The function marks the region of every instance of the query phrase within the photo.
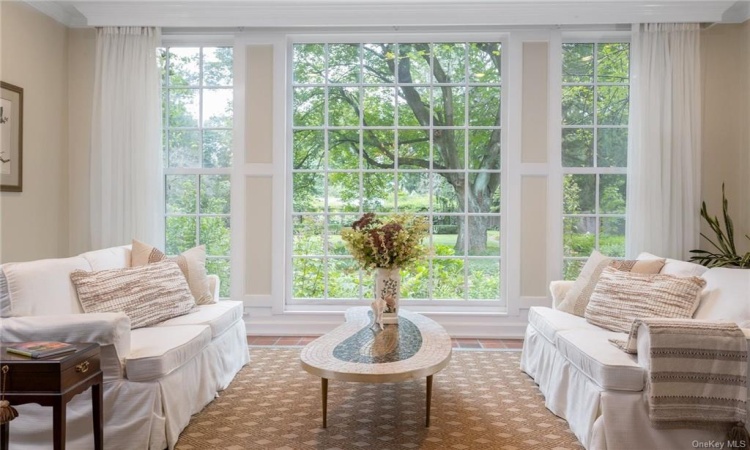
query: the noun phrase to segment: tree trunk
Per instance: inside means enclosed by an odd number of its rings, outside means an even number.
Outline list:
[[[481,255],[485,253],[487,249],[487,231],[492,228],[495,216],[490,217],[486,216],[470,216],[468,220],[468,227],[463,218],[459,221],[458,228],[458,234],[455,249],[456,254],[463,255],[463,249],[467,243],[468,255]],[[461,210],[476,213],[491,214],[492,197],[491,192],[484,186],[480,187],[477,183],[485,183],[478,177],[475,181],[475,183],[469,184],[469,204],[467,209],[464,204],[465,203],[463,190],[463,186],[459,185],[453,184],[461,206]]]

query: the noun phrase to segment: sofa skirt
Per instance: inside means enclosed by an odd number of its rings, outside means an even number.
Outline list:
[[[189,423],[191,415],[197,413],[217,396],[218,391],[225,389],[237,373],[250,360],[244,321],[240,319],[221,335],[214,338],[202,352],[182,366],[158,380],[143,382],[133,382],[123,379],[104,382],[104,448],[122,450],[155,450],[172,449],[176,443],[180,433]],[[19,417],[10,423],[10,448],[21,450],[35,450],[52,447],[52,408],[31,404],[17,406]],[[78,450],[94,449],[90,389],[74,398],[67,404],[67,448]]]
[[[644,392],[604,390],[580,371],[569,361],[541,334],[531,324],[527,328],[521,360],[521,369],[533,378],[545,397],[545,406],[552,412],[568,421],[570,428],[586,449],[593,450],[669,449],[680,450],[693,448],[697,445],[713,442],[723,442],[726,449],[726,431],[683,429],[664,430],[652,428],[648,416],[648,404]]]

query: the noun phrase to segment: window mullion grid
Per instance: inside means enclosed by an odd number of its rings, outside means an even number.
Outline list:
[[[203,110],[204,92],[202,87],[204,78],[203,69],[203,47],[198,47],[199,55],[198,59],[199,63],[199,77],[198,98],[199,100],[198,105],[199,109],[198,114],[198,127],[200,130],[201,141],[198,146],[200,150],[201,167],[202,167],[203,155],[202,138],[203,140]],[[196,212],[196,245],[200,245],[201,241],[201,234],[200,232],[201,224],[200,193],[202,189],[203,178],[198,174],[196,174]]]
[[[323,121],[328,140],[326,143],[325,164],[323,176],[324,176],[323,184],[324,190],[324,212],[323,247],[323,298],[327,300],[329,298],[328,291],[328,278],[329,266],[328,268],[330,221],[330,214],[328,198],[329,186],[328,182],[329,178],[329,154],[330,134],[329,111],[330,86],[329,83],[329,44],[324,44],[324,116]]]
[[[598,169],[598,149],[597,138],[598,116],[598,86],[597,82],[598,78],[598,43],[594,43],[593,50],[593,126],[593,154],[595,173],[595,205],[594,209],[595,213],[595,250],[600,248],[600,217],[601,212],[600,207],[600,172]]]
[[[363,213],[363,194],[364,190],[363,183],[363,171],[364,135],[363,125],[364,123],[364,106],[365,88],[359,85],[358,87],[360,93],[359,98],[360,103],[359,120],[360,125],[358,131],[359,144],[358,153],[358,172],[359,210],[360,218]],[[360,83],[364,84],[364,45],[360,43],[359,47]],[[359,285],[359,294],[360,298],[366,298],[364,290],[364,281],[365,271],[360,268],[358,271]]]
[[[469,177],[468,167],[469,165],[468,152],[469,124],[469,103],[470,93],[468,67],[468,41],[464,45],[464,84],[463,88],[464,92],[464,123],[463,127],[464,135],[464,190],[466,194],[465,208],[464,212],[469,213],[468,193]],[[464,240],[464,301],[468,300],[469,296],[469,265],[468,252],[469,218],[468,213],[465,217]]]

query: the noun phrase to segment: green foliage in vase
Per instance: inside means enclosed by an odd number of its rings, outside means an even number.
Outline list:
[[[702,201],[701,216],[706,221],[716,236],[712,239],[702,233],[699,234],[714,247],[715,251],[710,251],[698,249],[689,251],[695,255],[689,259],[707,267],[723,267],[725,266],[745,268],[750,268],[750,251],[741,256],[737,253],[734,237],[734,227],[733,222],[728,212],[728,202],[725,195],[725,187],[722,183],[722,213],[725,232],[717,216],[712,217],[708,214],[706,203]],[[746,239],[750,239],[750,236],[745,235]]]

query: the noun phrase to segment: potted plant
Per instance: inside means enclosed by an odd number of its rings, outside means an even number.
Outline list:
[[[734,230],[733,223],[728,212],[728,202],[725,195],[725,188],[723,183],[722,185],[723,222],[726,232],[723,230],[718,218],[709,216],[705,201],[702,202],[701,217],[706,220],[715,235],[714,239],[710,238],[703,233],[699,234],[704,238],[714,247],[715,251],[710,251],[697,249],[689,251],[695,255],[689,259],[707,267],[729,267],[750,268],[750,251],[743,255],[739,255],[736,249],[734,238]],[[746,238],[750,240],[750,236],[745,235]]]

